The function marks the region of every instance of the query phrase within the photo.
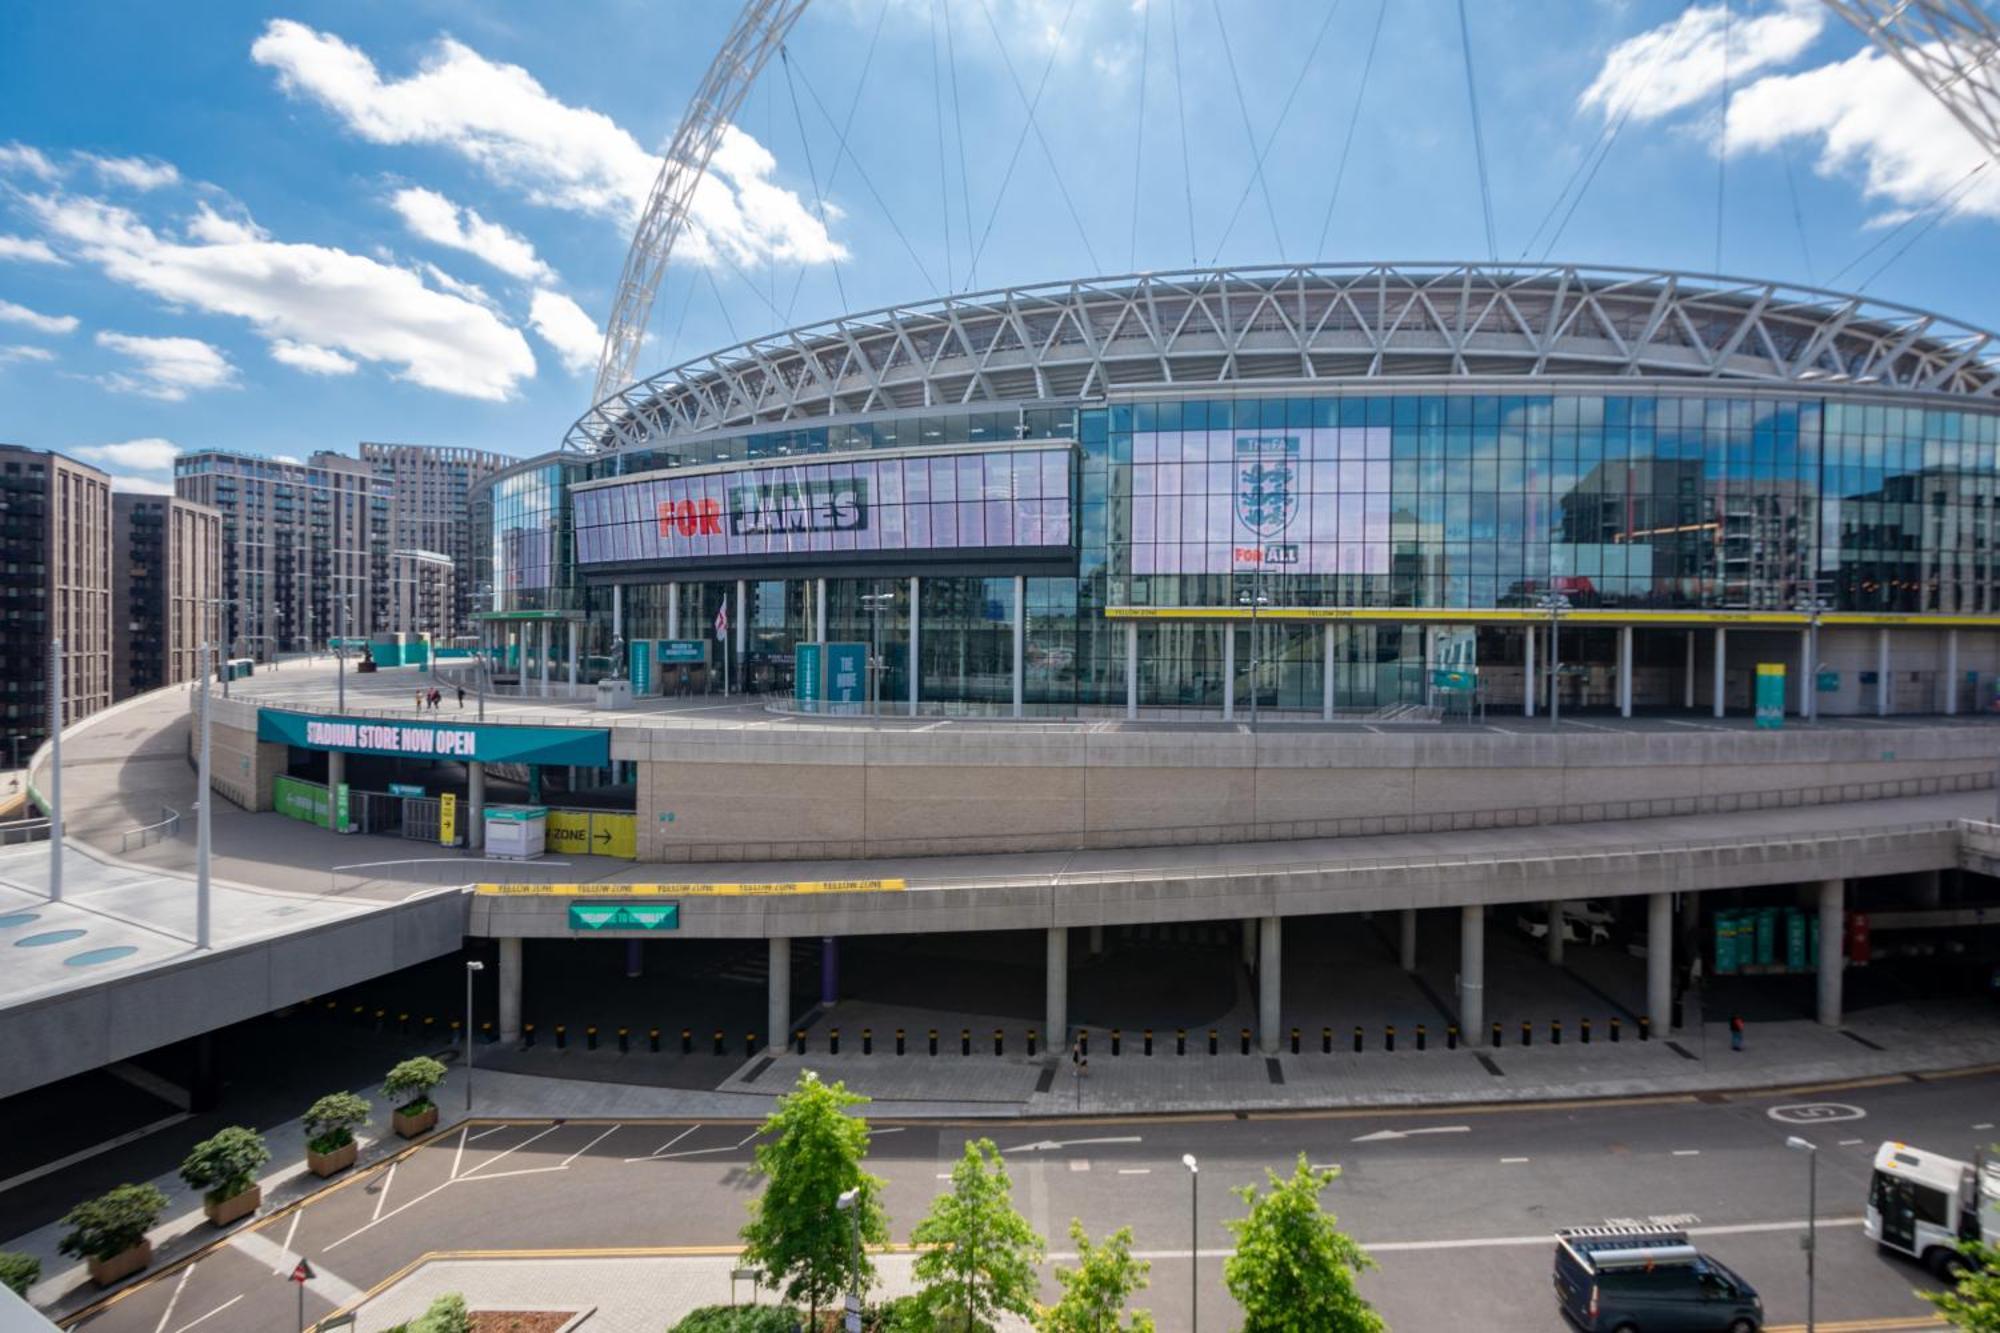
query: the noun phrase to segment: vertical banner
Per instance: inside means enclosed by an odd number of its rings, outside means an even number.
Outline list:
[[[628,645],[630,663],[629,676],[634,696],[650,695],[653,691],[654,644],[647,640],[633,640]]]
[[[439,838],[440,844],[447,847],[456,845],[457,823],[457,798],[455,793],[445,792],[440,796],[439,823]]]
[[[1783,663],[1757,663],[1755,671],[1755,726],[1761,729],[1779,729],[1783,728],[1786,692],[1786,669]]]
[[[824,697],[824,677],[822,669],[822,645],[815,643],[800,643],[795,646],[794,692],[796,705],[801,712],[818,712]]]
[[[861,712],[865,703],[867,646],[859,643],[830,643],[823,646],[826,711],[851,714]]]
[[[333,831],[344,834],[349,828],[350,797],[348,784],[342,783],[337,786],[335,799]]]

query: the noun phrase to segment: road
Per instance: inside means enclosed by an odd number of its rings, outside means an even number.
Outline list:
[[[1199,1294],[1201,1328],[1229,1328],[1235,1314],[1220,1277],[1241,1186],[1304,1155],[1342,1170],[1325,1201],[1381,1264],[1362,1284],[1394,1329],[1552,1330],[1562,1327],[1548,1290],[1552,1229],[1636,1217],[1681,1223],[1762,1291],[1773,1329],[1803,1321],[1806,1158],[1783,1147],[1787,1133],[1804,1133],[1821,1144],[1819,1326],[1824,1330],[1932,1327],[1912,1288],[1927,1279],[1915,1265],[1877,1253],[1860,1232],[1859,1216],[1874,1146],[1889,1136],[1960,1155],[1993,1138],[2000,1073],[1819,1092],[1418,1112],[961,1125],[878,1123],[869,1166],[888,1181],[884,1196],[896,1238],[905,1241],[969,1136],[992,1136],[1012,1164],[1016,1204],[1061,1255],[1072,1216],[1095,1237],[1127,1223],[1154,1269],[1144,1300],[1165,1332],[1188,1329],[1190,1276]],[[258,1224],[185,1268],[167,1270],[82,1321],[94,1333],[260,1333],[293,1326],[295,1289],[282,1277],[303,1254],[319,1275],[307,1292],[309,1318],[348,1305],[429,1251],[548,1252],[731,1248],[755,1186],[745,1169],[754,1148],[754,1123],[577,1121],[452,1125],[425,1146]],[[1799,1104],[1836,1104],[1839,1118],[1785,1122],[1771,1112]],[[1185,1152],[1200,1160],[1199,1219],[1193,1218]],[[1199,1239],[1198,1267],[1189,1274],[1190,1226]]]

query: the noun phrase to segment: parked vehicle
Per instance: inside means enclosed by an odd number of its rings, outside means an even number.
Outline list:
[[[1876,1154],[1864,1219],[1865,1233],[1879,1245],[1917,1259],[1939,1277],[1949,1277],[1967,1266],[1956,1246],[1964,1240],[2000,1244],[2000,1162],[1979,1159],[1971,1164],[1892,1141],[1883,1143]]]
[[[1752,1286],[1727,1266],[1695,1249],[1686,1232],[1664,1227],[1586,1227],[1557,1231],[1553,1279],[1558,1304],[1564,1315],[1586,1333],[1657,1333],[1668,1330],[1725,1330],[1729,1333],[1756,1333],[1763,1325],[1762,1300]]]
[[[1563,940],[1567,943],[1597,945],[1609,943],[1609,931],[1605,925],[1581,920],[1565,911],[1562,918]],[[1546,914],[1525,914],[1517,917],[1516,926],[1524,933],[1537,940],[1546,939],[1549,927]]]

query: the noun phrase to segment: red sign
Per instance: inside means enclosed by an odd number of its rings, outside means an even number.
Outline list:
[[[290,1275],[289,1280],[302,1285],[314,1279],[315,1275],[306,1259],[302,1257]]]
[[[1857,965],[1870,963],[1871,951],[1869,920],[1865,913],[1853,912],[1848,914],[1846,922],[1846,950],[1848,962]]]
[[[656,508],[658,529],[660,537],[710,535],[720,535],[722,531],[720,523],[721,508],[715,499],[704,498],[697,501],[684,499],[677,501],[659,503]]]

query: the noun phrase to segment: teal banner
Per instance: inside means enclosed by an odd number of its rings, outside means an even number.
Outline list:
[[[629,677],[635,697],[653,693],[653,675],[654,655],[652,641],[637,640],[629,643],[630,665]]]
[[[312,749],[387,755],[423,759],[601,767],[609,763],[609,731],[600,729],[380,721],[261,710],[258,723],[258,741]]]
[[[678,903],[635,903],[593,902],[570,904],[568,908],[568,922],[571,930],[638,930],[643,931],[678,930]]]
[[[857,643],[830,643],[823,645],[825,676],[824,698],[829,712],[858,712],[865,702],[866,645]]]
[[[663,664],[676,665],[703,665],[707,659],[707,646],[704,640],[675,639],[658,641],[658,661]]]
[[[1756,665],[1755,688],[1755,726],[1764,729],[1782,729],[1784,722],[1786,691],[1786,677],[1784,664],[1760,663]]]
[[[800,643],[795,646],[795,667],[794,690],[795,702],[801,712],[818,712],[824,699],[824,684],[821,645],[816,643]]]

